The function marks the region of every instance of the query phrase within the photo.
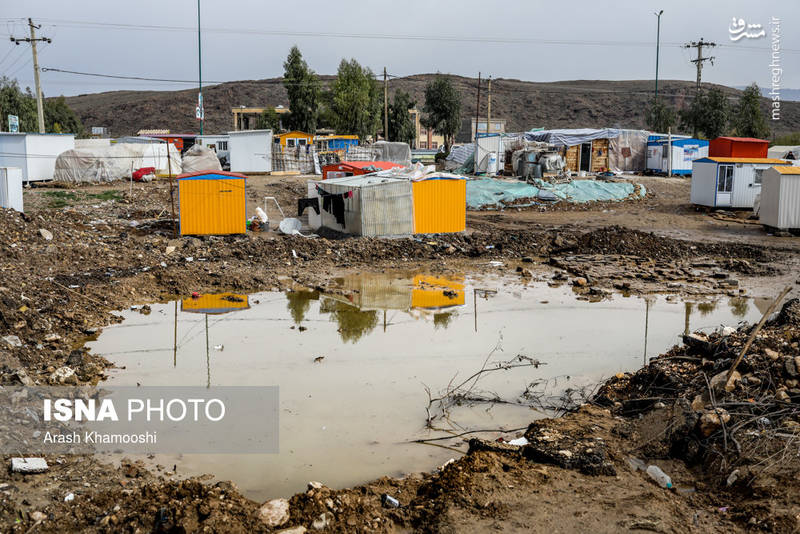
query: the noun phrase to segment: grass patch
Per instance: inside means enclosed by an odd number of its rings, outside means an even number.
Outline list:
[[[81,200],[85,200],[90,202],[103,201],[118,201],[122,199],[122,191],[118,190],[110,190],[97,193],[84,193],[72,191],[67,191],[56,190],[52,191],[47,191],[41,194],[48,198],[48,208],[62,208],[75,203]]]
[[[117,201],[122,199],[122,192],[119,190],[110,190],[99,193],[87,193],[85,197],[96,200],[105,201],[110,200]]]
[[[49,198],[48,207],[53,208],[61,208],[65,207],[78,199],[78,195],[74,192],[66,191],[48,191],[43,193],[43,195]]]

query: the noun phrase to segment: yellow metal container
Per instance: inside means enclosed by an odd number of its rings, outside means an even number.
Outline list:
[[[249,308],[249,303],[248,296],[244,295],[229,293],[222,293],[220,294],[202,294],[197,297],[191,298],[184,298],[181,302],[181,310],[185,312],[215,314],[220,314]]]
[[[219,171],[209,171],[197,173],[180,175],[178,178],[180,235],[213,235],[246,233],[245,197],[245,187],[246,179],[244,175]]]
[[[414,230],[415,234],[440,233],[449,233],[465,231],[466,221],[466,179],[433,178],[413,183],[414,218]]]

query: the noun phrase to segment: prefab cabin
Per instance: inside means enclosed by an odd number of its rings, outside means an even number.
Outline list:
[[[75,134],[9,133],[3,131],[0,135],[0,167],[16,167],[21,170],[23,182],[52,180],[57,158],[61,153],[75,148]]]
[[[710,207],[753,209],[756,196],[761,192],[762,178],[764,171],[774,165],[789,165],[785,160],[764,158],[725,157],[708,157],[695,160],[692,167],[691,204]]]
[[[707,157],[709,144],[707,140],[688,138],[677,138],[673,137],[671,143],[671,155],[672,161],[671,172],[675,175],[692,175],[692,162],[697,159]],[[658,138],[647,142],[647,170],[656,173],[666,173],[670,171],[670,142],[668,138]]]
[[[209,235],[242,234],[246,232],[246,207],[245,192],[246,176],[224,171],[199,171],[201,172],[183,174],[178,176],[179,211],[180,235]]]
[[[727,157],[764,158],[768,157],[768,141],[762,139],[742,137],[719,137],[710,141],[708,155],[712,157]]]
[[[283,133],[274,135],[273,141],[275,144],[280,146],[281,150],[303,146],[313,145],[314,135],[299,131],[290,131]]]
[[[759,212],[759,222],[768,227],[783,230],[800,229],[800,167],[783,165],[781,166],[774,166],[764,171]]]

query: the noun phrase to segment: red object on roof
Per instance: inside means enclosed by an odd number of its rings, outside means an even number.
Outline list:
[[[323,180],[330,178],[334,178],[348,176],[354,176],[367,174],[381,170],[386,170],[394,168],[403,167],[403,165],[391,162],[383,161],[344,161],[339,163],[326,165],[322,167]]]
[[[758,158],[766,158],[767,156],[769,142],[767,140],[745,137],[719,137],[709,142],[709,157],[735,157]]]

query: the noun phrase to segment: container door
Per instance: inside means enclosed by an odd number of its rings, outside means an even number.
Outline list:
[[[733,184],[733,179],[734,165],[719,165],[717,171],[716,196],[716,206],[724,207],[731,206],[731,200]]]
[[[582,143],[580,147],[580,153],[579,170],[582,171],[589,172],[591,168],[591,160],[592,146],[591,142],[587,143]]]

